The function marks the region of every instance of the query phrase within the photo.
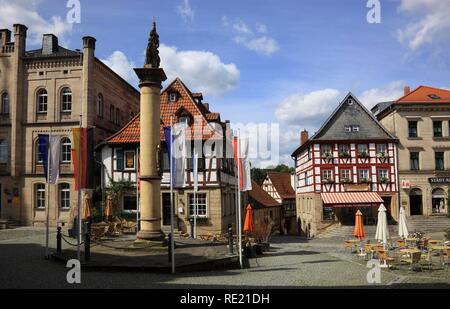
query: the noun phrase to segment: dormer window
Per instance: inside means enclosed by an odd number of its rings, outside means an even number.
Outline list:
[[[352,126],[352,131],[355,132],[359,132],[360,131],[360,127],[358,126]]]
[[[176,102],[177,100],[177,94],[175,93],[170,93],[169,96],[169,101],[172,102]]]
[[[345,132],[348,133],[356,133],[360,131],[360,126],[358,125],[345,125],[344,128]]]

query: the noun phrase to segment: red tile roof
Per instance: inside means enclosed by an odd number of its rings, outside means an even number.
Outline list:
[[[448,90],[436,88],[425,86],[419,86],[419,87],[397,100],[395,103],[401,104],[408,103],[450,103],[450,91]]]
[[[268,172],[267,175],[271,181],[273,185],[282,199],[295,199],[295,192],[293,188],[292,189],[291,179],[291,175],[288,173],[272,172]]]
[[[279,203],[273,198],[264,190],[254,181],[252,179],[252,189],[253,190],[249,191],[249,196],[255,201],[259,204],[265,207],[272,207],[281,206],[281,204]],[[252,205],[256,207],[260,205]]]
[[[161,116],[160,137],[161,141],[165,141],[163,127],[170,125],[172,121],[176,123],[178,114],[188,115],[192,116],[191,134],[186,137],[189,139],[208,139],[213,137],[222,138],[220,134],[214,130],[210,123],[214,121],[220,121],[220,113],[211,113],[204,108],[202,104],[197,104],[194,100],[193,95],[189,89],[184,84],[178,77],[162,92],[160,97],[161,103],[160,110]],[[105,140],[109,144],[140,143],[140,115],[137,115],[126,125],[119,131]],[[179,95],[177,102],[169,102],[169,95],[172,91],[177,92]],[[193,94],[199,97],[200,93]]]

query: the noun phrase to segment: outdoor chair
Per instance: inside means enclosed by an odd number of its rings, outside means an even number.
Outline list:
[[[417,251],[403,256],[401,259],[402,262],[405,262],[410,265],[410,270],[414,270],[416,265],[417,266],[421,269],[423,269],[422,268],[420,264],[422,252],[421,251]]]
[[[380,263],[388,265],[388,267],[391,267],[392,265],[396,260],[395,258],[391,257],[389,257],[386,250],[377,250],[377,256],[380,262]]]
[[[397,242],[397,246],[400,248],[408,246],[406,245],[406,241],[403,239],[395,241]]]
[[[346,240],[345,242],[344,240],[344,245],[345,249],[350,249],[351,254],[355,249],[355,245],[356,246],[355,242],[350,241]]]

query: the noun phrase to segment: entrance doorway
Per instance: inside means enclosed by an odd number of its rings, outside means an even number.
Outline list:
[[[432,191],[432,213],[437,214],[442,214],[446,213],[445,208],[445,193],[443,189],[439,188]]]
[[[170,226],[171,222],[171,216],[170,218],[171,211],[170,213],[171,205],[170,193],[163,193],[162,196],[162,203],[163,221],[163,225],[168,226]]]
[[[422,191],[419,189],[412,189],[410,192],[410,214],[411,216],[416,215],[422,215],[423,213],[423,202]]]

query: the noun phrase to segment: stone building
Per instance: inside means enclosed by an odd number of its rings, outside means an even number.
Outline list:
[[[424,86],[420,86],[412,92],[409,87],[405,87],[404,96],[393,102],[383,102],[376,105],[372,111],[384,126],[399,139],[399,167],[400,189],[400,204],[405,207],[407,215],[413,216],[418,215],[430,216],[435,215],[444,215],[448,213],[448,192],[450,185],[450,91]]]
[[[272,232],[281,232],[283,228],[282,225],[282,203],[278,201],[274,198],[259,185],[254,181],[252,181],[252,190],[247,192],[246,197],[247,202],[242,206],[244,206],[242,212],[243,219],[245,219],[246,213],[246,205],[250,204],[252,207],[253,222],[255,230],[260,228],[258,227],[264,226],[268,224],[273,224]]]
[[[234,163],[232,155],[225,157],[226,144],[231,147],[231,137],[226,138],[228,121],[222,122],[219,113],[212,112],[208,103],[203,103],[203,94],[191,92],[181,80],[177,78],[173,81],[160,93],[160,113],[161,117],[160,128],[160,136],[162,153],[161,208],[163,230],[167,232],[170,226],[170,169],[168,153],[163,128],[176,123],[186,123],[190,129],[187,138],[191,144],[190,150],[194,151],[194,143],[199,143],[203,150],[202,156],[199,160],[199,171],[198,175],[199,191],[196,196],[198,209],[197,234],[218,234],[226,232],[229,223],[235,226],[236,220],[236,178],[234,174]],[[136,217],[137,203],[136,185],[138,169],[138,155],[140,144],[140,116],[139,114],[117,133],[107,138],[101,147],[105,184],[109,185],[113,182],[125,182],[130,188],[122,193],[115,213],[123,216],[127,214]],[[185,188],[174,188],[174,205],[176,230],[191,234],[191,221],[194,210],[192,152],[185,161]]]
[[[307,132],[303,131],[300,138],[301,145],[296,149],[292,155],[295,160],[297,183],[297,213],[299,229],[302,234],[313,237],[321,233],[323,229],[335,224],[354,225],[355,212],[359,209],[363,212],[364,224],[376,224],[377,210],[382,202],[388,210],[388,218],[397,218],[398,210],[397,139],[386,130],[355,96],[350,93],[345,98],[317,132],[310,139]]]
[[[47,202],[50,197],[50,223],[54,225],[60,222],[71,222],[71,214],[77,202],[74,184],[71,151],[72,128],[81,126],[94,128],[94,138],[97,143],[115,132],[139,111],[139,92],[95,57],[95,37],[86,37],[82,38],[83,50],[70,50],[60,46],[57,37],[51,34],[44,34],[42,41],[42,47],[35,50],[26,50],[27,26],[15,24],[13,33],[7,29],[0,30],[0,94],[1,100],[0,129],[0,218],[18,221],[25,225],[39,225],[45,223]],[[50,185],[50,196],[43,172],[42,157],[37,148],[37,138],[40,133],[49,134],[61,136],[60,180],[58,185]]]

